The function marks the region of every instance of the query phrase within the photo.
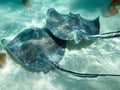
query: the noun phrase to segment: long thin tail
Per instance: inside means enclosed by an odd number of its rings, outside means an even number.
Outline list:
[[[69,70],[65,69],[61,67],[57,64],[52,62],[51,60],[49,64],[56,69],[70,74],[74,76],[86,78],[95,78],[99,76],[120,76],[118,73],[118,75],[116,74],[94,74],[84,73],[80,73]],[[11,54],[12,54],[10,50],[6,47],[6,43],[7,43],[5,39],[3,39],[2,42],[5,46],[7,51]],[[16,58],[14,55],[12,56],[15,58]]]
[[[69,70],[63,68],[59,66],[59,65],[52,62],[51,63],[55,68],[59,70],[73,75],[74,76],[85,78],[95,78],[101,76],[115,76],[113,77],[117,76],[120,76],[119,74],[96,74],[84,73],[80,73]]]
[[[116,32],[111,32],[105,33],[94,35],[86,35],[85,38],[89,40],[94,40],[98,38],[104,39],[113,38],[120,37],[120,31],[114,31]]]

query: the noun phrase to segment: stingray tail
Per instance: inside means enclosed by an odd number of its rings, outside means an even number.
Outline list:
[[[120,31],[114,31],[116,32],[111,32],[105,33],[94,35],[86,35],[85,38],[89,40],[94,40],[98,38],[104,39],[113,38],[120,37]]]
[[[84,73],[80,73],[69,70],[63,68],[59,66],[59,65],[52,62],[51,63],[54,67],[55,68],[58,70],[68,73],[74,76],[85,78],[95,78],[101,76],[120,76],[120,75],[116,74],[96,74]]]

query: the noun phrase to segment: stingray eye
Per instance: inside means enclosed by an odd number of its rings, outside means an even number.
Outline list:
[[[80,17],[80,14],[76,14],[77,17]]]
[[[49,8],[47,12],[49,13],[52,13],[57,12],[55,9],[51,8],[50,9]]]
[[[69,13],[69,16],[73,16],[73,14],[71,13]]]
[[[47,11],[47,16],[50,17],[55,17],[59,14],[58,13],[55,9],[52,8]]]
[[[47,12],[48,15],[52,15],[54,13],[54,9],[49,9]]]

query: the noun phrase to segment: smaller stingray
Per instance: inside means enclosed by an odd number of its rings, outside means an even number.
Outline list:
[[[59,39],[54,36],[49,30],[50,29],[30,28],[25,30],[16,36],[11,42],[7,44],[7,42],[4,38],[2,41],[2,42],[5,47],[5,48],[9,54],[13,59],[19,63],[26,69],[33,72],[42,72],[42,70],[45,74],[48,73],[50,70],[55,69],[53,70],[63,71],[67,73],[71,74],[78,77],[90,78],[94,78],[100,76],[120,76],[120,75],[112,74],[95,74],[79,73],[69,70],[65,69],[61,67],[60,67],[59,63],[62,59],[64,55],[65,51],[66,43],[66,41],[62,40]]]
[[[99,18],[97,18],[94,20],[87,20],[83,18],[78,14],[71,14],[73,13],[66,14],[62,14],[58,13],[55,9],[52,8],[47,11],[46,27],[57,37],[64,40],[75,40],[75,43],[79,43],[81,40],[86,35],[94,35],[99,34],[100,25],[99,22]]]
[[[71,14],[73,13],[66,14],[62,14],[58,13],[55,9],[51,8],[50,9],[49,8],[47,12],[46,23],[46,28],[47,28],[58,38],[64,40],[74,40],[76,44],[80,42],[83,39],[90,41],[94,41],[98,38],[105,38],[103,39],[108,38],[119,37],[120,35],[119,31],[107,33],[99,34],[100,27],[99,18],[97,18],[94,20],[87,20],[81,17],[80,14]]]

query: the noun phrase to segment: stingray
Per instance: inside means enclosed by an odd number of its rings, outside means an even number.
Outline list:
[[[33,28],[29,28],[31,29],[27,29],[22,32],[15,37],[12,41],[7,44],[7,41],[5,39],[3,40],[2,41],[6,47],[7,51],[9,51],[18,63],[19,62],[25,69],[35,72],[39,72],[44,71],[42,72],[47,73],[52,69],[50,65],[48,64],[47,64],[49,60],[55,63],[59,63],[62,58],[64,55],[66,45],[66,41],[61,40],[57,39],[57,38],[53,37],[53,35],[45,29]],[[58,42],[57,40],[58,40],[60,41]]]
[[[71,14],[73,13],[66,14],[62,14],[58,13],[55,9],[51,8],[49,9],[48,9],[46,17],[46,28],[47,28],[58,38],[64,40],[74,40],[77,45],[82,39],[89,41],[94,41],[98,38],[102,38],[103,39],[107,38],[111,38],[120,36],[120,31],[105,33],[100,34],[99,31],[100,33],[100,28],[99,17],[93,20],[88,20],[81,17],[80,14]]]
[[[66,41],[64,40],[59,39],[54,36],[49,30],[50,29],[44,28],[29,28],[18,34],[13,40],[8,43],[6,39],[3,39],[2,42],[4,46],[4,47],[8,53],[12,58],[13,59],[18,63],[24,68],[29,71],[34,72],[44,72],[46,74],[51,70],[53,70],[62,71],[73,75],[79,77],[90,78],[94,78],[100,76],[120,76],[120,75],[110,74],[94,74],[80,73],[65,69],[60,66],[59,63],[62,59],[64,55],[66,46]]]

